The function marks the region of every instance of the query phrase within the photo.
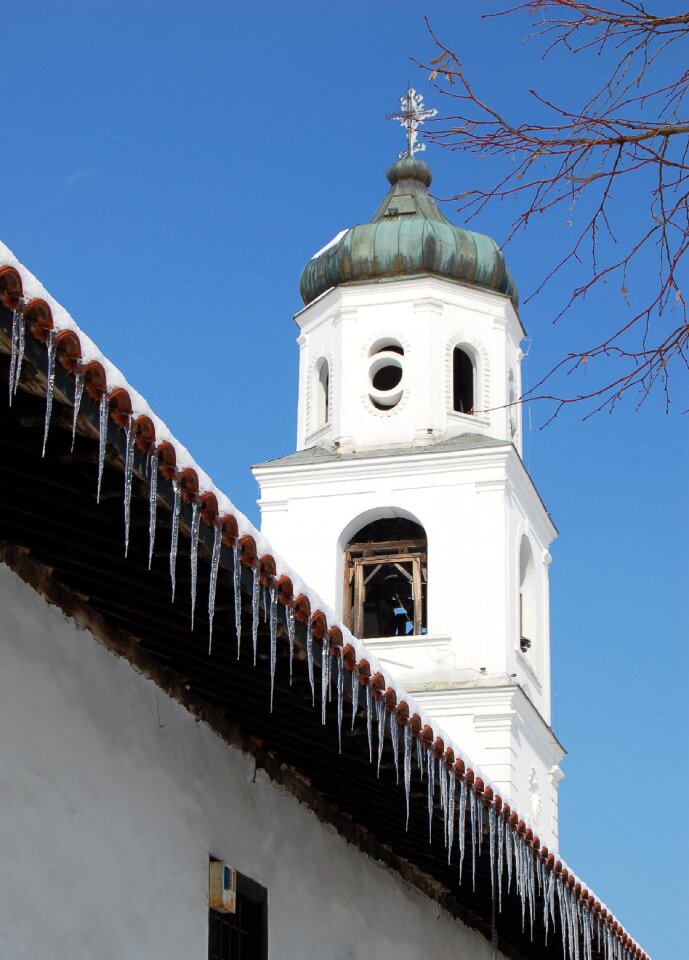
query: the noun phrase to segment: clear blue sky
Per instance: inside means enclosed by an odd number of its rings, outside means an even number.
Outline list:
[[[566,97],[583,82],[575,66],[538,61],[538,47],[524,43],[527,23],[479,20],[484,2],[391,2],[36,2],[1,2],[4,104],[2,238],[67,308],[239,507],[257,521],[256,490],[248,466],[293,450],[296,425],[297,352],[292,314],[300,307],[298,280],[303,263],[338,230],[369,218],[386,190],[385,170],[401,147],[399,128],[385,120],[410,78],[434,102],[409,57],[433,55],[421,14],[426,12],[488,95],[517,112],[529,86],[550,86]],[[636,412],[632,397],[616,411],[582,423],[582,411],[570,412],[541,432],[546,409],[533,408],[525,459],[561,533],[553,551],[551,600],[556,732],[569,752],[560,793],[561,852],[656,960],[685,954],[686,880],[679,866],[687,852],[681,809],[687,790],[687,446],[687,385],[677,383],[673,412],[667,417],[658,398]],[[557,289],[523,309],[523,320],[533,340],[525,371],[531,384],[584,335],[626,309],[612,292],[554,329]],[[548,255],[568,238],[562,225],[538,225],[508,249],[508,259],[521,291],[531,290]],[[484,163],[434,149],[427,152],[438,196],[454,194],[491,174]],[[510,211],[497,208],[473,225],[501,240],[507,230]],[[633,203],[626,214],[629,230],[636,223]]]

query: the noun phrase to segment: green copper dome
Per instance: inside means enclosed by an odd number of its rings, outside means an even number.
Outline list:
[[[353,227],[343,232],[308,262],[302,273],[300,289],[304,303],[308,304],[330,288],[349,281],[373,280],[430,273],[501,293],[509,297],[516,309],[519,302],[517,290],[499,247],[490,237],[453,226],[442,214],[427,189],[431,182],[431,173],[426,164],[414,158],[404,158],[391,166],[386,174],[392,187],[369,223]]]

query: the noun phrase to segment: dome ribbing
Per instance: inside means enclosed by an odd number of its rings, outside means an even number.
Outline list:
[[[499,292],[509,297],[516,309],[519,302],[516,287],[499,247],[490,237],[454,226],[442,214],[427,189],[432,179],[428,166],[418,159],[404,158],[392,165],[386,173],[392,187],[369,223],[355,226],[345,231],[309,261],[302,272],[300,288],[304,303],[308,304],[330,288],[346,282],[410,276],[417,274],[430,273]]]

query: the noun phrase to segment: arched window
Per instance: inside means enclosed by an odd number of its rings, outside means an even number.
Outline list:
[[[528,537],[523,537],[521,542],[519,563],[520,569],[519,604],[519,642],[521,651],[526,654],[535,651],[536,642],[538,638],[538,619],[536,577],[534,559]]]
[[[323,358],[317,365],[315,371],[315,381],[314,385],[315,401],[315,429],[319,429],[325,426],[329,420],[329,367],[327,359]]]
[[[345,554],[344,615],[346,624],[359,639],[382,637],[416,635],[426,633],[427,540],[424,529],[416,522],[402,518],[390,518],[375,521],[366,525],[355,534],[347,545]]]
[[[472,359],[467,352],[459,347],[455,347],[453,354],[453,411],[469,414],[473,414],[474,406],[474,365]]]

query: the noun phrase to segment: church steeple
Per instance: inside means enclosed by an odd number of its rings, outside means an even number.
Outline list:
[[[253,468],[261,489],[262,528],[276,548],[305,576],[354,633],[360,636],[460,742],[519,808],[528,807],[550,847],[557,835],[557,787],[562,750],[551,732],[548,591],[549,545],[557,533],[520,458],[520,342],[525,334],[517,312],[517,291],[495,241],[449,224],[429,195],[430,171],[411,151],[388,170],[390,190],[370,222],[345,231],[307,263],[300,283],[306,306],[298,315],[300,359],[297,453]]]

